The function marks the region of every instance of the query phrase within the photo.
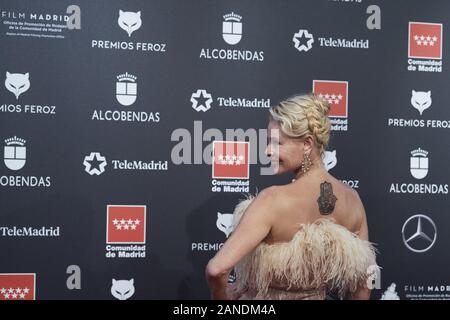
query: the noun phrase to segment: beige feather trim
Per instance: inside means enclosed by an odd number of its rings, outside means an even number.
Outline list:
[[[311,290],[323,288],[330,290],[336,290],[342,298],[349,292],[355,292],[359,285],[367,279],[367,268],[372,265],[376,265],[376,250],[371,242],[362,240],[343,226],[324,218],[313,223],[300,225],[299,229],[290,242],[271,244],[262,243],[251,253],[242,259],[235,267],[236,281],[230,288],[234,295],[242,294],[249,289],[256,292],[258,297],[264,297],[270,287],[283,287],[287,290]],[[235,207],[233,224],[234,228],[237,226],[245,211],[253,200],[254,196],[250,196]]]

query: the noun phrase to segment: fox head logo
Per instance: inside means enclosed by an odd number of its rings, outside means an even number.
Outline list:
[[[219,212],[217,214],[217,218],[216,225],[219,230],[225,233],[226,237],[228,238],[230,234],[233,230],[233,214],[223,214]]]
[[[118,23],[121,28],[126,31],[130,38],[132,33],[140,28],[142,24],[141,15],[141,11],[135,12],[127,12],[120,10],[119,13]]]
[[[323,158],[323,162],[327,171],[328,171],[333,168],[334,168],[337,163],[336,152],[336,150],[332,151],[325,151]]]
[[[425,92],[412,90],[411,102],[412,106],[420,112],[420,115],[422,115],[423,111],[427,109],[431,106],[432,102],[431,95],[431,91],[429,91]]]
[[[111,294],[116,298],[120,300],[126,300],[130,298],[135,292],[134,283],[134,279],[128,280],[118,280],[112,279],[112,281]]]
[[[6,76],[5,85],[6,89],[11,92],[16,96],[17,100],[21,94],[25,92],[30,88],[29,73],[22,74],[18,73],[12,73],[6,72]]]

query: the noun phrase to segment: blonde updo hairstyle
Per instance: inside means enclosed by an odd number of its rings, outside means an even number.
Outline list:
[[[326,101],[313,94],[306,94],[304,95],[296,95],[281,102],[277,105],[273,106],[269,109],[271,119],[277,122],[282,132],[287,136],[291,138],[302,138],[308,135],[312,136],[316,144],[320,157],[324,154],[329,142],[331,126],[328,116],[330,104]]]

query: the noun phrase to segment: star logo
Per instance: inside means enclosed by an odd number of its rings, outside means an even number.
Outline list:
[[[131,219],[126,220],[124,219],[118,220],[117,218],[112,221],[114,226],[115,226],[116,230],[130,230],[135,231],[139,225],[140,224],[140,220],[138,219],[133,220]]]
[[[437,229],[435,224],[433,220],[429,217],[421,214],[417,214],[409,218],[404,224],[402,228],[402,235],[403,241],[406,247],[410,250],[414,252],[420,253],[428,251],[431,247],[435,244],[437,236]]]
[[[211,94],[209,94],[206,90],[202,89],[198,89],[196,92],[191,95],[191,99],[190,100],[192,104],[192,108],[199,112],[201,111],[205,112],[211,108],[212,98]]]
[[[105,166],[107,165],[106,158],[103,156],[98,152],[91,152],[90,155],[85,157],[83,163],[85,167],[85,171],[91,175],[98,175],[102,174],[105,170]]]
[[[36,284],[36,274],[32,273],[0,273],[0,300],[35,300]]]
[[[302,51],[306,52],[310,50],[312,47],[313,42],[314,43],[314,36],[307,31],[309,30],[301,29],[296,33],[295,33],[292,39],[294,43],[295,48],[299,51],[302,52]],[[306,38],[306,44],[304,43]]]

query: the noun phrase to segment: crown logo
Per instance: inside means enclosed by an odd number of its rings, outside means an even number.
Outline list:
[[[26,140],[19,138],[16,136],[15,136],[12,138],[5,139],[5,143],[9,146],[10,145],[17,145],[24,146],[24,145],[26,142]]]
[[[411,152],[412,156],[425,157],[427,157],[428,153],[427,151],[423,150],[420,148],[417,149],[412,151]]]
[[[125,74],[121,74],[117,76],[118,81],[128,81],[135,82],[137,78],[137,77],[133,75],[128,73],[127,71]]]
[[[223,17],[225,21],[233,21],[240,22],[242,18],[240,15],[234,14],[234,12],[232,12],[232,13],[224,15]]]

